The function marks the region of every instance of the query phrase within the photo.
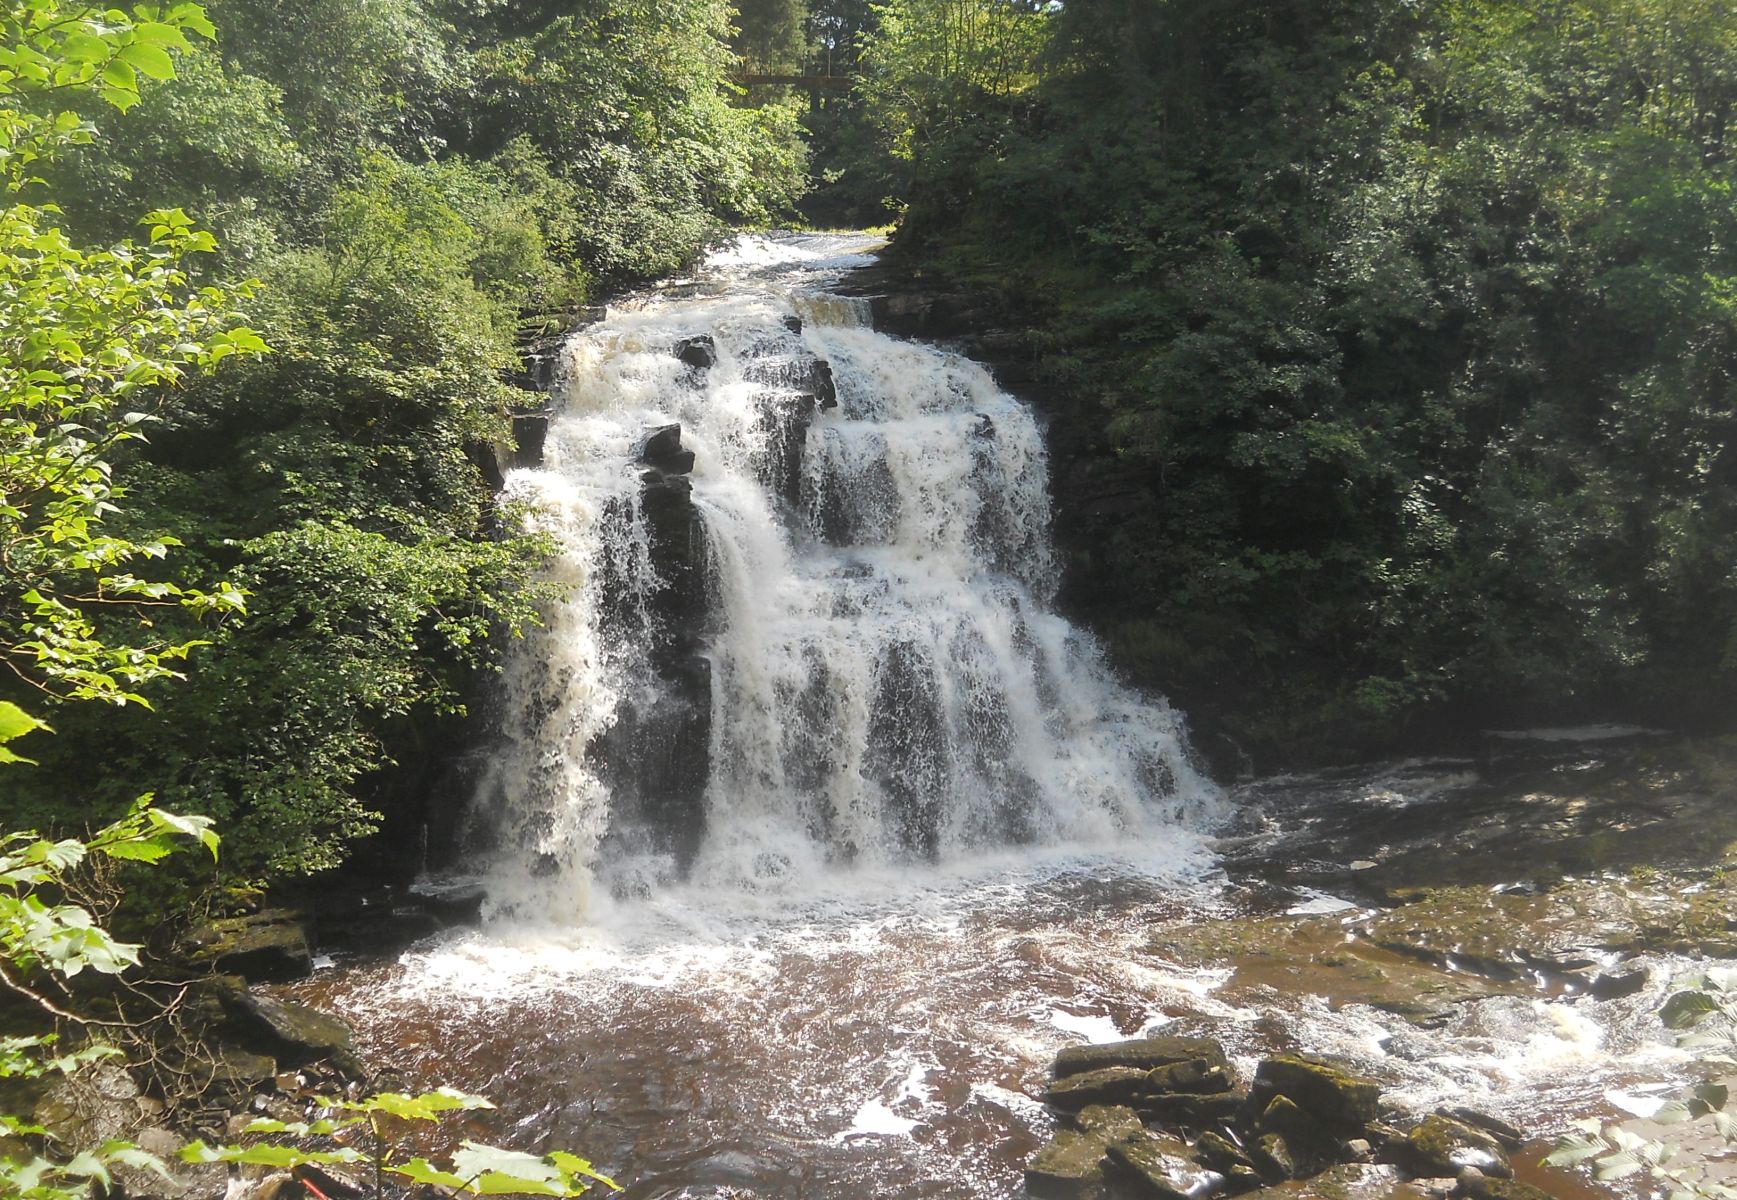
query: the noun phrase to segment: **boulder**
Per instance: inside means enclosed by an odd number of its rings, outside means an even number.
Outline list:
[[[1052,1066],[1052,1075],[1056,1078],[1113,1067],[1136,1068],[1146,1071],[1171,1064],[1197,1060],[1229,1070],[1229,1064],[1221,1044],[1211,1038],[1169,1037],[1151,1037],[1108,1043],[1068,1047],[1057,1053]]]
[[[1089,1105],[1128,1105],[1149,1095],[1148,1072],[1137,1068],[1113,1066],[1072,1075],[1052,1081],[1046,1094],[1046,1103],[1063,1110],[1079,1109]]]
[[[795,315],[788,315],[783,318],[783,324],[786,329],[795,334],[802,334],[804,327],[802,317]]]
[[[1099,1133],[1061,1128],[1032,1159],[1025,1171],[1026,1190],[1030,1196],[1050,1200],[1083,1200],[1100,1195],[1104,1182],[1103,1162],[1108,1139]]]
[[[1295,1145],[1306,1145],[1319,1151],[1317,1157],[1331,1156],[1326,1152],[1337,1148],[1337,1142],[1321,1123],[1302,1109],[1287,1096],[1277,1094],[1252,1123],[1255,1131],[1262,1134],[1277,1133],[1285,1136]]]
[[[1483,1131],[1491,1136],[1507,1150],[1514,1151],[1522,1149],[1528,1138],[1521,1130],[1509,1123],[1493,1116],[1465,1107],[1444,1107],[1436,1109],[1436,1114]]]
[[[312,973],[312,954],[302,913],[285,909],[269,909],[250,915],[212,921],[193,929],[182,939],[185,958],[194,966],[243,977],[250,982],[281,982],[303,978]]]
[[[694,452],[683,448],[681,440],[681,424],[668,424],[649,431],[641,450],[640,461],[668,474],[678,475],[685,474],[692,470],[695,460]]]
[[[1451,1118],[1434,1114],[1427,1117],[1408,1133],[1405,1138],[1384,1148],[1384,1156],[1407,1172],[1420,1177],[1457,1176],[1464,1168],[1473,1167],[1485,1175],[1507,1178],[1512,1176],[1512,1167],[1502,1146],[1491,1134]]]
[[[1297,1055],[1282,1055],[1260,1062],[1250,1100],[1263,1113],[1273,1096],[1286,1097],[1324,1126],[1336,1133],[1357,1132],[1379,1116],[1380,1086],[1326,1059]]]
[[[1225,1176],[1194,1162],[1187,1144],[1174,1138],[1143,1131],[1111,1143],[1107,1149],[1114,1176],[1136,1194],[1159,1200],[1197,1200],[1222,1190]]]
[[[281,1064],[289,1068],[324,1059],[349,1074],[362,1074],[361,1064],[354,1053],[351,1027],[339,1018],[298,1003],[261,995],[248,991],[233,1000],[231,1011],[238,1026],[257,1039],[260,1048],[270,1051]]]
[[[1482,1172],[1465,1171],[1461,1173],[1458,1181],[1460,1193],[1472,1200],[1555,1200],[1550,1194],[1535,1186],[1512,1179],[1494,1178]]]
[[[709,369],[716,364],[717,354],[714,339],[709,335],[697,335],[677,342],[674,348],[675,357],[689,366],[701,370]]]

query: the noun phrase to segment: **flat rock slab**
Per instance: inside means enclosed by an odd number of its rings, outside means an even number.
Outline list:
[[[1110,1176],[1137,1195],[1159,1200],[1198,1200],[1219,1190],[1225,1182],[1224,1176],[1195,1162],[1187,1144],[1175,1138],[1143,1132],[1109,1144],[1107,1152],[1111,1165]]]
[[[1050,1105],[1065,1110],[1104,1105],[1127,1105],[1142,1099],[1149,1093],[1148,1072],[1134,1067],[1112,1066],[1064,1077],[1050,1082],[1045,1099]]]
[[[1197,1060],[1229,1070],[1229,1065],[1221,1044],[1211,1038],[1167,1037],[1153,1037],[1108,1043],[1067,1047],[1057,1054],[1052,1069],[1053,1076],[1057,1078],[1114,1067],[1135,1068],[1146,1071],[1173,1064]]]

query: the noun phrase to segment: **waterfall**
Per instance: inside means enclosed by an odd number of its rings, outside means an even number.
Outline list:
[[[680,878],[721,889],[786,889],[848,864],[921,863],[1017,844],[1117,846],[1211,820],[1218,795],[1191,764],[1177,714],[1117,682],[1092,638],[1053,612],[1057,581],[1044,442],[1034,414],[968,359],[873,331],[862,302],[826,291],[857,246],[834,238],[746,239],[687,286],[617,307],[569,340],[559,364],[543,465],[511,474],[508,486],[560,548],[551,570],[569,593],[507,665],[491,762],[473,807],[474,836],[493,847],[502,904],[556,922],[583,919],[598,887],[632,895]]]

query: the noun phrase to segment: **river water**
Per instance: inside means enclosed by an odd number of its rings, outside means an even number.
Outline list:
[[[1675,795],[1603,742],[1566,740],[1524,762],[1423,762],[1217,788],[1193,766],[1179,715],[1120,684],[1090,638],[1055,614],[1046,463],[1037,419],[973,363],[869,329],[863,307],[828,290],[871,247],[860,239],[745,240],[696,278],[616,308],[565,348],[544,464],[513,473],[511,485],[562,549],[555,573],[574,589],[507,670],[471,822],[468,864],[493,897],[485,927],[436,939],[389,964],[339,966],[289,990],[355,1021],[364,1050],[412,1075],[488,1094],[500,1107],[475,1132],[520,1147],[578,1149],[641,1197],[1002,1197],[1020,1194],[1022,1165],[1052,1128],[1040,1099],[1049,1058],[1061,1046],[1162,1030],[1219,1036],[1245,1070],[1276,1048],[1338,1054],[1361,1062],[1407,1110],[1466,1102],[1537,1128],[1639,1105],[1685,1069],[1651,1015],[1680,961],[1646,950],[1646,979],[1597,999],[1562,972],[1495,980],[1444,959],[1440,982],[1413,976],[1363,927],[1380,909],[1358,874],[1419,861],[1481,889],[1537,887],[1495,850],[1520,830],[1568,846],[1643,792],[1656,807]],[[680,450],[646,451],[648,436],[678,424]],[[1609,859],[1574,869],[1617,878],[1635,865]],[[1421,1019],[1406,997],[1421,990],[1441,1002]]]

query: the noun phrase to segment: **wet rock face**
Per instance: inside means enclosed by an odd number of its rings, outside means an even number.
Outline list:
[[[251,982],[283,982],[305,977],[312,972],[312,954],[306,925],[300,913],[284,909],[269,909],[250,915],[212,921],[194,928],[183,937],[184,958],[193,966],[241,976]]]
[[[614,724],[592,749],[613,790],[635,806],[637,836],[651,838],[685,867],[704,838],[703,794],[710,771],[712,682],[710,662],[699,652],[713,609],[704,524],[693,502],[689,476],[695,453],[683,446],[681,425],[671,424],[647,429],[640,456],[643,466],[639,504],[647,526],[651,566],[659,585],[645,598],[645,613],[634,612],[631,598],[617,595],[611,602],[623,627],[644,646],[653,675],[651,687],[621,701]],[[708,337],[692,341],[710,347]]]
[[[682,362],[695,369],[708,370],[717,363],[717,353],[714,339],[708,335],[697,335],[683,340],[677,343],[674,350],[675,356]]]

